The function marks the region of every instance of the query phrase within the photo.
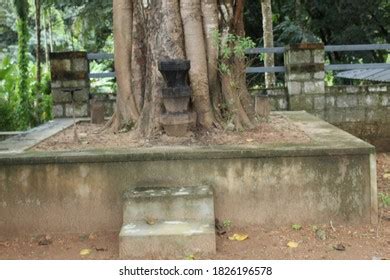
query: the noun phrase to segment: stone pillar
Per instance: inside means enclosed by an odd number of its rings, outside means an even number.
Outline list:
[[[89,66],[86,52],[57,52],[55,53],[50,53],[51,77],[51,91],[53,99],[53,116],[56,118],[68,118],[73,117],[72,97],[71,90],[75,90],[73,96],[73,100],[75,103],[75,117],[87,117],[89,114],[89,92],[90,88],[89,79]]]
[[[287,46],[284,59],[286,68],[285,82],[288,90],[289,102],[289,110],[305,110],[309,112],[322,109],[318,107],[319,101],[317,100],[325,98],[325,82],[324,57],[325,53],[323,44],[305,43],[292,45]]]

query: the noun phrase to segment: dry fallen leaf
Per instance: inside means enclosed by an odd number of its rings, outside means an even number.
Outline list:
[[[107,248],[99,247],[94,247],[96,251],[101,252],[108,251],[108,249]]]
[[[248,239],[248,235],[244,234],[238,234],[236,233],[229,237],[229,240],[236,241],[243,241],[247,239]]]
[[[317,229],[315,232],[316,236],[316,238],[323,241],[327,239],[327,236],[325,231],[321,229]]]
[[[38,241],[38,245],[43,246],[52,244],[52,239],[50,235],[44,235],[40,236]]]
[[[10,245],[11,244],[7,241],[0,241],[0,246],[9,247]]]
[[[81,255],[79,256],[87,256],[91,254],[92,252],[92,250],[90,249],[82,249],[79,254]]]
[[[88,239],[91,240],[96,240],[97,236],[96,234],[92,233],[90,235],[89,233]]]
[[[147,217],[146,216],[145,221],[148,225],[152,225],[156,224],[157,220],[156,218],[151,217]]]
[[[287,246],[291,248],[297,248],[299,244],[297,242],[291,241],[287,243]]]
[[[333,250],[334,249],[338,251],[345,251],[346,250],[345,246],[341,243],[338,244],[333,246]]]
[[[195,256],[191,254],[187,256],[186,255],[185,260],[195,260]]]
[[[248,142],[253,142],[255,140],[250,138],[245,140]]]

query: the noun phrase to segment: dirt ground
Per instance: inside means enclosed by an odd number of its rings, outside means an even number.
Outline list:
[[[390,211],[386,210],[381,220],[378,238],[376,226],[347,226],[339,224],[313,225],[302,225],[300,230],[288,226],[271,229],[257,227],[235,228],[233,220],[231,226],[223,236],[217,236],[217,254],[209,258],[214,259],[385,259],[390,260]],[[6,240],[0,240],[0,259],[118,259],[118,231],[110,233],[91,233],[83,235],[61,235],[29,237]],[[390,193],[390,176],[385,174],[390,174],[390,153],[382,153],[377,155],[378,185],[378,192]],[[241,241],[232,241],[227,238],[235,233],[248,234],[248,239]],[[294,242],[295,248],[288,247],[288,242]],[[183,260],[189,256],[182,256]],[[85,253],[84,257],[79,253]],[[196,254],[195,259],[200,258]]]
[[[140,147],[163,146],[171,145],[200,146],[228,144],[244,145],[251,145],[263,143],[306,143],[310,141],[309,137],[287,118],[281,115],[271,115],[268,120],[259,124],[259,126],[252,130],[240,132],[224,130],[217,130],[206,132],[188,133],[187,137],[169,137],[162,133],[151,139],[147,139],[141,138],[131,131],[129,132],[114,133],[109,130],[102,130],[103,125],[95,125],[85,122],[77,123],[77,131],[80,142],[74,142],[74,133],[73,126],[67,129],[42,142],[33,148],[33,150],[40,151],[67,150],[81,150],[101,148],[127,148]]]

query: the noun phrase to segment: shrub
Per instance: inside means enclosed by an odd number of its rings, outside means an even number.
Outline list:
[[[50,77],[47,71],[43,71],[43,76],[42,85],[39,87],[42,89],[38,92],[37,87],[37,83],[35,78],[36,68],[33,63],[28,63],[28,74],[24,83],[25,84],[25,88],[21,94],[18,88],[21,78],[18,69],[10,58],[6,56],[0,64],[0,131],[23,130],[36,126],[51,119],[52,103],[50,92]]]

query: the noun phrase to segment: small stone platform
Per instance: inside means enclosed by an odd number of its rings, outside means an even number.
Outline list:
[[[155,256],[164,256],[183,257],[194,253],[205,255],[215,253],[216,249],[215,237],[214,210],[213,190],[208,186],[195,186],[193,187],[149,187],[135,188],[125,193],[123,224],[119,237],[119,250],[121,258],[149,258]]]

